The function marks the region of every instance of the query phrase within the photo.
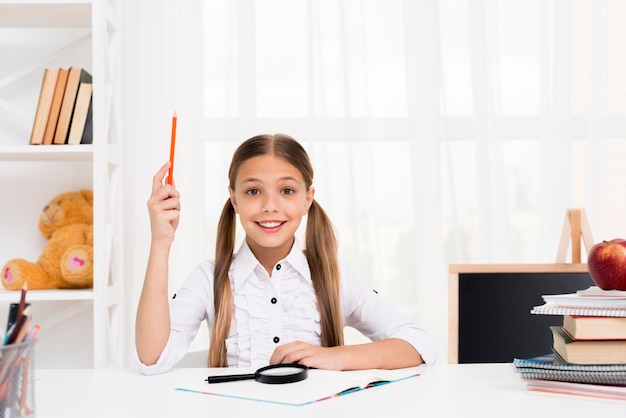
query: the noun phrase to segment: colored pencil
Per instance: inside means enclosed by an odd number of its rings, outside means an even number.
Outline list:
[[[25,279],[21,292],[21,296],[19,304],[18,313],[18,317],[21,315],[25,307],[26,301],[26,295],[28,287],[27,285],[27,281]]]
[[[173,181],[174,156],[176,135],[177,116],[175,111],[172,120],[171,142],[170,151],[170,166],[168,174],[167,183],[171,185]]]

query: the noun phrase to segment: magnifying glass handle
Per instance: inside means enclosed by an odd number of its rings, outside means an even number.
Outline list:
[[[236,375],[223,375],[209,376],[206,380],[209,384],[214,383],[219,383],[251,379],[255,379],[256,375],[254,374],[238,374]]]

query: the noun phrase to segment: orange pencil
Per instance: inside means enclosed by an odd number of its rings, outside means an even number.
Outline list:
[[[168,174],[167,183],[171,185],[173,181],[174,154],[175,148],[176,130],[177,116],[175,111],[172,120],[171,142],[170,153],[170,163],[171,163]]]

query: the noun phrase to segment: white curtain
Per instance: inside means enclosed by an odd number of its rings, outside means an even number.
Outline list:
[[[260,133],[285,132],[300,140],[309,152],[316,170],[316,198],[331,216],[338,231],[341,255],[383,296],[432,332],[438,345],[440,362],[447,361],[447,272],[450,263],[554,263],[566,209],[585,207],[595,241],[626,236],[626,179],[622,165],[626,158],[626,28],[626,3],[618,0],[343,0],[339,1],[303,0],[192,0],[171,3],[172,79],[167,81],[178,116],[176,182],[183,196],[183,212],[172,259],[171,287],[175,289],[198,260],[213,257],[217,219],[227,196],[227,169],[233,149],[243,140]],[[150,162],[152,173],[167,156],[164,152],[162,160]],[[206,345],[206,336],[199,336],[197,347]]]

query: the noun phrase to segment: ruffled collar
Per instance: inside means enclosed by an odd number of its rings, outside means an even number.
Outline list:
[[[247,282],[255,271],[262,271],[266,274],[263,267],[253,254],[245,239],[244,239],[239,249],[234,257],[232,268],[232,281],[235,291]],[[292,267],[302,276],[310,282],[311,278],[308,261],[297,240],[294,240],[294,243],[287,257],[277,263],[280,265],[286,264]]]

